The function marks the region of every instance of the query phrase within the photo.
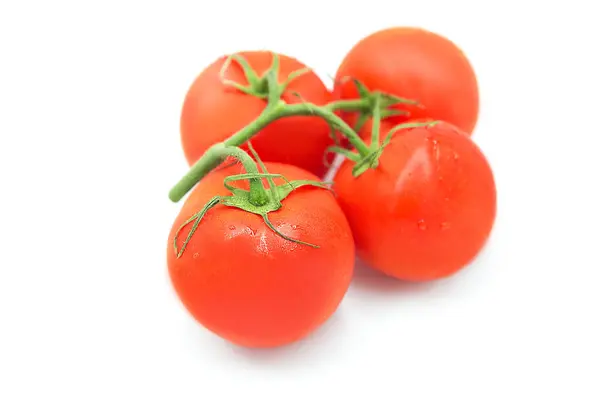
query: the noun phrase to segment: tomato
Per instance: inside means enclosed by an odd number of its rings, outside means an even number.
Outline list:
[[[199,211],[213,196],[230,194],[222,185],[226,176],[243,172],[238,164],[212,172],[200,181],[185,201],[169,235],[167,261],[171,282],[179,298],[192,316],[210,331],[238,345],[249,347],[273,347],[287,344],[302,338],[317,328],[334,313],[349,287],[355,262],[354,244],[349,225],[332,192],[324,188],[304,187],[297,189],[282,201],[282,209],[267,214],[273,226],[286,235],[321,247],[317,248],[283,239],[267,227],[261,216],[223,205],[217,205],[206,213],[180,258],[176,257],[173,245],[176,230],[189,218]],[[276,163],[265,163],[270,173],[280,173],[290,180],[302,179],[317,180],[314,175],[297,167]],[[191,229],[190,223],[178,235],[180,245]],[[247,182],[239,182],[235,186],[248,188]],[[276,184],[282,184],[283,180],[275,179]]]
[[[368,170],[356,178],[352,176],[353,163],[347,160],[341,165],[334,179],[334,187],[341,205],[350,223],[355,240],[357,255],[372,267],[399,279],[411,281],[424,281],[447,277],[470,263],[480,251],[489,237],[496,216],[496,188],[493,173],[484,155],[468,135],[449,123],[440,122],[436,125],[402,130],[396,133],[381,155],[377,168]],[[387,133],[384,128],[382,138]]]
[[[452,123],[470,135],[476,124],[479,111],[479,95],[477,79],[471,64],[464,54],[453,42],[442,36],[419,28],[397,27],[378,31],[366,37],[356,44],[344,58],[336,73],[334,92],[336,97],[346,99],[359,97],[355,86],[347,77],[354,78],[362,82],[370,91],[378,90],[420,102],[422,107],[400,105],[395,108],[409,110],[411,119],[427,117]],[[406,120],[406,116],[389,117],[391,123],[396,124]]]
[[[201,72],[190,86],[184,100],[180,121],[180,134],[183,150],[189,165],[195,163],[211,145],[223,141],[256,119],[267,105],[266,100],[249,95],[223,84],[219,75],[222,67],[227,57],[221,57]],[[323,119],[315,116],[294,116],[278,120],[264,128],[252,139],[252,143],[262,160],[296,165],[321,177],[327,171],[323,159],[326,147],[332,144],[329,127]],[[331,100],[331,94],[317,75],[313,71],[296,78],[288,87],[283,99],[289,103],[298,103],[304,100],[322,106]],[[273,53],[265,51],[248,51],[240,53],[260,76],[270,67]],[[280,54],[279,82],[283,83],[291,72],[307,67],[296,59]],[[233,61],[226,70],[225,78],[244,85],[248,84],[241,67]],[[244,150],[248,150],[246,146],[241,146]]]

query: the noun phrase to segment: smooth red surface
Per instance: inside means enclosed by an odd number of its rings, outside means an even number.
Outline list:
[[[336,97],[345,99],[358,97],[354,83],[344,78],[351,77],[359,80],[371,90],[379,90],[418,101],[422,104],[423,108],[401,105],[396,108],[410,110],[410,118],[430,117],[452,123],[470,135],[477,122],[479,110],[479,92],[475,73],[469,61],[459,47],[445,37],[422,29],[409,27],[398,27],[378,31],[364,38],[351,49],[338,68],[334,93]],[[390,118],[390,123],[403,122],[408,117],[399,116]]]
[[[184,100],[180,122],[181,142],[187,161],[192,166],[210,146],[226,139],[256,119],[265,108],[267,102],[222,84],[219,74],[226,57],[221,57],[199,74],[190,87]],[[323,156],[326,148],[332,143],[327,123],[319,117],[309,116],[294,116],[278,120],[269,125],[250,140],[263,161],[272,161],[295,165],[321,176],[326,172]],[[311,72],[300,77],[290,84],[286,93],[283,97],[288,103],[299,103],[303,100],[322,106],[331,100],[331,94],[317,75]],[[272,52],[260,51],[239,52],[260,76],[270,67],[272,60]],[[284,55],[280,55],[280,65],[279,82],[285,81],[291,72],[305,68],[304,64],[295,59]],[[227,71],[226,78],[247,86],[247,81],[240,66],[234,60]],[[298,93],[301,97],[295,96],[293,92]]]
[[[251,347],[273,347],[290,343],[307,335],[318,327],[334,313],[349,287],[355,262],[354,245],[349,225],[332,193],[325,189],[310,187],[299,188],[284,200],[282,209],[268,214],[272,224],[287,236],[321,246],[317,249],[283,239],[267,227],[261,217],[235,208],[218,205],[207,213],[194,234],[181,258],[177,259],[173,247],[174,233],[182,223],[202,208],[213,196],[229,194],[223,187],[223,180],[226,176],[243,172],[238,165],[212,172],[201,181],[187,199],[173,225],[169,238],[167,252],[168,269],[175,291],[187,309],[202,325],[222,337],[239,345]],[[266,163],[269,172],[282,174],[290,180],[317,178],[313,175],[294,166]],[[179,246],[191,228],[191,223],[180,234]],[[238,182],[234,186],[247,187],[246,182]],[[276,178],[276,183],[281,184],[282,180]]]
[[[407,129],[396,134],[381,156],[378,168],[369,170],[357,178],[351,177],[352,163],[345,160],[336,175],[334,188],[352,228],[356,244],[357,254],[370,266],[396,278],[413,281],[425,281],[449,276],[469,264],[478,254],[488,239],[494,223],[496,214],[496,188],[492,171],[485,157],[468,135],[447,123],[441,123],[432,127]]]

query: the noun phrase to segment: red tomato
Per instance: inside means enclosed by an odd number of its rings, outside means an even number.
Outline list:
[[[266,106],[266,100],[249,95],[224,85],[218,75],[227,57],[221,57],[205,69],[193,82],[186,95],[182,108],[180,128],[182,146],[189,165],[194,164],[211,145],[223,141],[256,119]],[[298,166],[320,176],[327,170],[323,162],[323,155],[327,147],[332,144],[329,127],[323,119],[315,116],[295,116],[277,120],[263,129],[259,134],[252,138],[252,143],[263,161],[274,161]],[[331,94],[316,74],[311,72],[297,78],[288,86],[288,90],[283,97],[288,103],[298,103],[304,100],[322,106],[331,100]],[[249,51],[240,53],[260,76],[270,67],[272,60],[272,53],[264,51]],[[280,54],[280,65],[279,82],[284,82],[290,73],[307,67],[296,59]],[[225,78],[244,85],[248,84],[242,69],[236,62],[232,62],[227,71]],[[244,150],[248,150],[246,146],[241,146]]]
[[[180,258],[176,257],[173,247],[175,232],[185,221],[199,211],[213,196],[231,194],[222,186],[225,176],[244,172],[237,165],[211,172],[190,193],[173,225],[168,242],[168,269],[172,283],[178,296],[192,316],[209,330],[236,344],[249,347],[272,347],[290,343],[305,336],[317,328],[334,313],[349,287],[355,262],[354,244],[349,225],[333,194],[324,188],[300,187],[283,200],[281,209],[267,214],[271,222],[282,233],[295,239],[321,246],[317,248],[283,239],[267,227],[261,216],[230,207],[218,205],[208,211],[205,215]],[[294,166],[272,163],[265,163],[270,173],[280,173],[290,180],[303,179],[316,180],[315,176]],[[192,227],[190,223],[179,234],[179,248]],[[235,186],[248,188],[247,182],[238,182]],[[277,184],[282,184],[283,180],[275,179]]]
[[[420,102],[423,108],[405,105],[395,107],[410,111],[412,118],[428,117],[449,122],[471,135],[476,124],[479,110],[479,98],[478,85],[474,71],[469,61],[460,49],[452,42],[444,37],[422,29],[406,27],[384,29],[368,36],[356,44],[345,57],[336,74],[336,84],[334,90],[336,97],[346,99],[359,97],[353,82],[344,77],[350,77],[360,80],[369,90],[378,90]],[[390,117],[390,122],[396,124],[407,119],[406,115]]]
[[[496,188],[492,171],[484,155],[467,134],[447,123],[439,123],[433,126],[408,129],[398,132],[383,152],[377,168],[368,170],[357,178],[352,177],[352,162],[344,161],[334,179],[338,200],[350,222],[355,240],[357,253],[366,263],[390,276],[409,281],[425,281],[449,276],[470,263],[486,243],[494,222],[496,213]]]

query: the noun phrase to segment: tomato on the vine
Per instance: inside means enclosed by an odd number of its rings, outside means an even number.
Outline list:
[[[339,201],[351,225],[358,255],[370,266],[396,278],[413,281],[425,281],[449,276],[469,264],[481,250],[490,235],[496,216],[496,188],[493,173],[484,155],[466,133],[445,121],[433,125],[399,130],[383,150],[376,168],[367,170],[356,178],[352,174],[353,162],[347,159],[336,173],[334,187]],[[381,138],[385,137],[390,125],[382,124]]]
[[[200,73],[190,86],[184,100],[180,120],[180,132],[182,147],[189,165],[195,163],[211,145],[223,141],[255,120],[267,106],[267,100],[247,94],[223,83],[220,75],[222,68],[228,57],[223,56],[215,61]],[[264,161],[279,162],[298,166],[311,172],[318,176],[322,176],[326,170],[323,158],[326,148],[332,143],[329,126],[323,119],[316,116],[291,116],[274,121],[262,129],[251,141]],[[327,104],[331,99],[331,94],[322,81],[314,72],[310,71],[297,77],[290,83],[282,97],[287,103],[293,104],[306,101],[319,105]],[[245,51],[237,54],[245,59],[259,77],[270,68],[273,58],[273,53],[265,51]],[[278,82],[283,83],[291,73],[307,68],[300,61],[288,56],[279,54],[279,71]],[[241,66],[232,61],[225,71],[224,78],[242,85],[249,83]],[[247,150],[247,146],[243,145],[242,149]]]
[[[460,48],[447,38],[424,29],[408,27],[396,27],[378,31],[362,39],[348,52],[337,71],[334,92],[335,96],[342,99],[358,98],[358,92],[351,78],[356,79],[361,82],[371,91],[377,90],[420,102],[420,107],[404,104],[394,107],[410,112],[410,119],[427,117],[451,123],[471,135],[478,119],[479,107],[479,95],[478,84],[474,70],[470,62]],[[394,116],[388,118],[391,123],[396,124],[406,120],[408,116]]]
[[[320,247],[316,248],[284,238],[268,227],[261,216],[234,207],[218,204],[205,213],[180,257],[173,247],[174,242],[180,247],[194,225],[186,222],[203,208],[213,197],[229,194],[222,184],[228,176],[245,172],[238,164],[214,171],[201,180],[187,198],[169,234],[167,263],[171,281],[179,298],[193,317],[206,328],[229,341],[246,347],[273,347],[288,344],[304,337],[316,329],[334,313],[348,289],[352,276],[355,259],[354,244],[349,225],[332,192],[326,189],[303,187],[296,189],[283,200],[281,208],[268,214],[269,221],[275,229],[290,238]],[[317,180],[316,176],[295,166],[264,162],[270,173],[281,174],[289,180]],[[248,189],[248,181],[237,182],[232,186]],[[286,181],[276,177],[276,184],[285,185]]]

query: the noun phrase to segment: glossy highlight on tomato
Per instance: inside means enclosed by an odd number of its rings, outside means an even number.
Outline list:
[[[468,134],[472,134],[478,118],[479,110],[479,89],[474,69],[464,53],[459,47],[447,38],[424,29],[411,27],[395,27],[378,31],[362,39],[348,52],[338,68],[334,93],[337,98],[346,99],[358,97],[358,92],[350,77],[359,80],[371,91],[377,90],[420,102],[420,107],[404,104],[396,107],[410,112],[410,119],[427,117],[448,122],[458,127]],[[396,124],[406,120],[408,116],[395,116],[388,119],[391,123]]]
[[[450,276],[470,263],[479,253],[487,241],[496,218],[496,188],[493,173],[484,155],[468,135],[449,123],[440,122],[433,126],[403,129],[397,132],[388,146],[384,149],[377,168],[368,170],[356,178],[352,176],[353,162],[344,161],[334,179],[334,189],[352,228],[358,256],[372,267],[398,279],[413,281],[427,281]],[[383,124],[382,138],[389,128]]]
[[[192,236],[182,256],[178,259],[172,246],[176,231],[185,221],[200,210],[213,196],[229,194],[222,184],[227,176],[245,172],[238,164],[212,172],[199,182],[185,202],[173,225],[168,239],[167,260],[170,279],[177,295],[191,315],[206,328],[227,340],[245,347],[273,347],[288,344],[304,337],[316,329],[334,313],[348,289],[352,276],[355,259],[354,245],[349,225],[332,192],[324,188],[302,187],[295,190],[282,202],[282,209],[267,214],[273,226],[289,237],[319,246],[315,248],[284,239],[268,228],[261,216],[232,207],[218,205],[208,211]],[[266,162],[269,173],[281,174],[290,180],[317,180],[314,175],[295,166]],[[180,242],[189,234],[191,223],[179,234]],[[248,182],[236,182],[233,186],[248,189]],[[283,184],[284,180],[276,177],[275,184]]]
[[[180,118],[180,133],[183,150],[189,165],[195,163],[211,145],[223,141],[255,120],[267,106],[266,100],[242,92],[222,83],[220,72],[227,57],[221,57],[201,72],[192,83],[185,97]],[[264,161],[279,162],[298,166],[320,177],[327,171],[323,159],[326,148],[334,142],[330,136],[330,128],[324,120],[316,116],[291,116],[274,121],[260,131],[252,140],[253,145]],[[313,72],[309,72],[296,78],[288,87],[282,98],[291,105],[305,101],[321,106],[331,101],[331,93],[317,75]],[[245,58],[259,76],[271,67],[273,56],[271,52],[263,51],[244,51],[237,54]],[[304,64],[294,58],[279,53],[280,64],[278,81],[282,84],[292,72],[306,68]],[[224,78],[244,85],[249,84],[239,63],[232,62],[226,70]],[[248,150],[245,144],[241,148]]]

